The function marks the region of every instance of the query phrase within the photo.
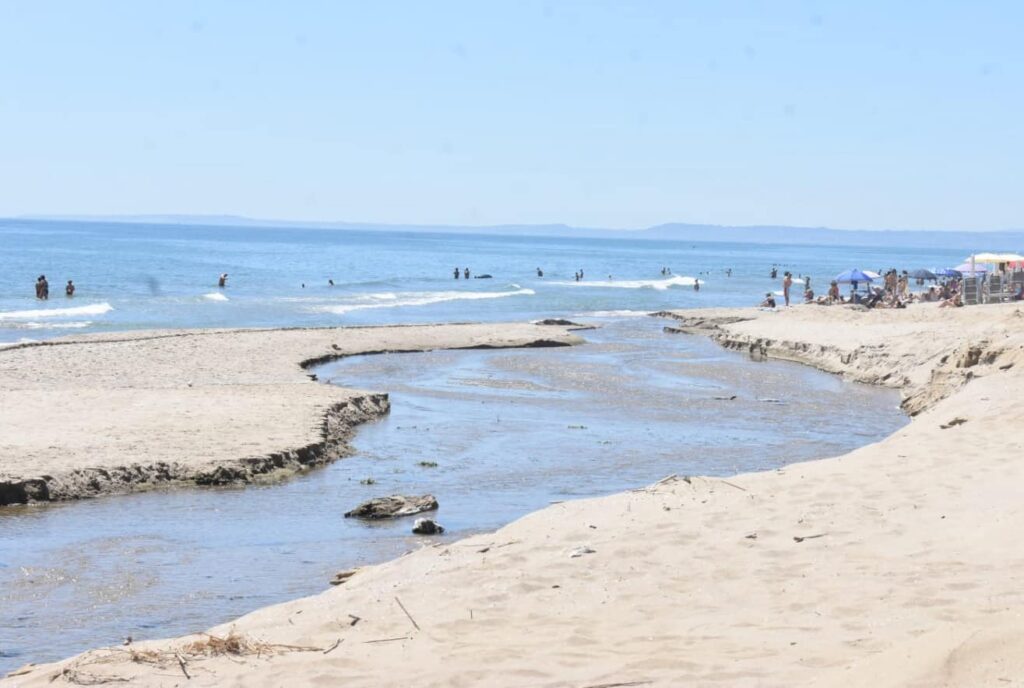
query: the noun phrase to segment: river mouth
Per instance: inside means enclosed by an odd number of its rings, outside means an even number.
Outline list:
[[[553,501],[602,495],[648,484],[672,473],[727,475],[840,454],[884,437],[906,423],[894,391],[861,386],[792,363],[757,363],[702,338],[665,335],[660,321],[650,318],[596,319],[603,327],[583,333],[589,343],[575,348],[436,352],[353,357],[316,368],[320,380],[391,393],[392,414],[357,431],[354,456],[279,484],[232,489],[172,490],[0,511],[0,600],[6,612],[0,626],[0,671],[70,655],[94,646],[198,631],[260,607],[322,591],[336,570],[386,560],[436,539],[412,536],[410,519],[373,524],[343,518],[341,514],[367,498],[393,493],[434,494],[442,506],[434,515],[448,530],[445,541],[496,528]]]

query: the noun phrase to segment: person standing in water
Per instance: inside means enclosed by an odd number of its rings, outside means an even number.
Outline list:
[[[464,279],[468,280],[469,278],[470,280],[470,271],[468,267],[464,268]]]
[[[776,279],[777,277],[777,268],[773,265],[770,272],[770,278],[772,279]]]
[[[37,281],[36,288],[37,298],[44,300],[48,300],[49,288],[48,282],[45,277],[45,275],[40,275]]]
[[[69,298],[73,297],[75,290],[75,286],[72,280],[69,279],[65,288],[65,292],[67,297]]]
[[[540,279],[541,278],[545,275],[544,274],[541,268],[539,267],[536,269],[537,275]]]
[[[784,273],[783,286],[783,292],[784,300],[786,307],[790,306],[790,289],[793,283],[793,279],[791,273],[787,271]]]
[[[700,290],[700,282],[697,278],[696,280],[695,278],[693,288],[695,292],[699,292]]]
[[[454,279],[457,280],[460,278],[460,271],[457,267],[455,268],[454,269]]]
[[[218,283],[218,287],[222,288],[226,288],[226,282],[228,277],[228,273],[222,273],[219,278]]]

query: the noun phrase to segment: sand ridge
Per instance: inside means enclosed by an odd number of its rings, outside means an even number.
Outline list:
[[[322,464],[345,454],[351,427],[388,412],[387,393],[358,391],[315,382],[307,369],[316,363],[350,355],[388,351],[417,351],[440,348],[491,348],[574,344],[580,341],[565,328],[524,324],[468,324],[354,328],[170,331],[85,336],[0,349],[0,504],[67,499],[142,489],[163,483],[226,484],[282,475]]]
[[[1017,685],[1024,669],[1022,627],[1024,553],[1018,545],[1024,514],[1019,487],[1024,476],[1024,438],[1019,430],[1024,362],[1024,318],[1014,305],[947,310],[923,308],[890,313],[807,307],[780,312],[684,312],[681,317],[733,318],[703,327],[722,342],[902,387],[915,420],[886,439],[839,457],[725,479],[677,476],[629,493],[553,505],[489,534],[423,549],[382,565],[361,569],[344,584],[312,597],[272,606],[210,630],[220,638],[232,633],[267,644],[267,653],[205,657],[182,653],[203,635],[93,651],[7,679],[2,685],[49,686],[73,681],[130,680],[130,685],[283,686],[476,686],[939,686]]]

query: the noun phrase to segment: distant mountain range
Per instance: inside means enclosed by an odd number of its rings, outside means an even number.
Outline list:
[[[562,224],[466,226],[448,225],[401,225],[366,223],[269,220],[230,215],[144,215],[122,216],[37,216],[15,218],[21,220],[233,227],[278,228],[470,234],[541,237],[631,239],[695,242],[712,242],[802,244],[877,247],[930,248],[949,248],[975,250],[1024,250],[1024,230],[987,231],[903,230],[860,230],[766,225],[760,226],[737,226],[673,223],[633,230],[574,227]]]

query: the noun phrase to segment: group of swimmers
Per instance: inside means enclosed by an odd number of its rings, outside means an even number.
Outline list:
[[[49,296],[49,284],[45,276],[40,274],[35,285],[35,290],[36,298],[42,300],[48,300]],[[75,286],[72,280],[68,279],[65,289],[65,293],[67,297],[73,297],[75,290]]]

